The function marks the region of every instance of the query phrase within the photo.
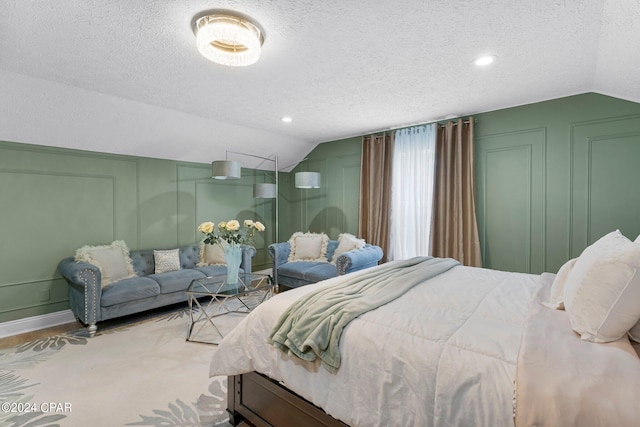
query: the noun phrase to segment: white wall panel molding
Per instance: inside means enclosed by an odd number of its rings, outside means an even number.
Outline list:
[[[476,139],[478,192],[478,216],[483,258],[485,267],[504,270],[531,272],[544,271],[546,263],[545,259],[546,239],[544,231],[546,227],[545,172],[546,128],[534,128],[483,136]]]

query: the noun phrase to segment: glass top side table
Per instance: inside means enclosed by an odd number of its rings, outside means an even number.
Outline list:
[[[186,291],[188,306],[188,320],[187,341],[205,343],[217,345],[223,337],[224,328],[218,317],[230,314],[247,314],[260,304],[268,299],[273,295],[275,286],[269,275],[254,273],[250,275],[241,275],[237,284],[231,285],[226,282],[227,274],[196,279],[192,281]]]

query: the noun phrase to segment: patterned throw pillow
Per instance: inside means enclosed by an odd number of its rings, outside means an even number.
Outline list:
[[[179,270],[181,269],[179,255],[179,249],[174,249],[172,250],[154,250],[155,272],[156,274],[161,273]]]
[[[364,239],[360,239],[353,235],[348,233],[343,233],[339,235],[338,241],[338,245],[334,253],[331,263],[335,264],[338,257],[340,254],[356,249],[360,249],[365,247],[366,243]]]
[[[211,265],[226,265],[226,261],[223,247],[218,244],[205,244],[202,240],[200,243],[200,253],[198,266],[201,267]]]
[[[326,253],[329,239],[327,235],[322,233],[308,233],[296,232],[290,237],[289,242],[291,249],[288,259],[289,262],[296,261],[321,262],[327,262]]]
[[[120,240],[114,242],[109,245],[91,246],[83,246],[76,251],[75,260],[91,263],[99,269],[101,274],[101,286],[103,287],[120,280],[136,276],[129,254],[129,249],[124,241]]]

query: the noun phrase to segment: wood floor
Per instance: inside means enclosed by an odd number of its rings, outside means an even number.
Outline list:
[[[74,322],[70,323],[52,327],[3,338],[0,338],[0,348],[6,348],[15,346],[23,343],[57,335],[82,328],[82,324],[78,322]]]
[[[7,348],[27,342],[49,337],[84,328],[85,326],[78,321],[17,335],[3,338],[0,338],[0,348]],[[129,323],[133,323],[142,320],[150,318],[156,315],[169,312],[185,306],[187,303],[178,303],[133,314],[99,322],[99,330],[103,330],[111,327],[115,327]]]

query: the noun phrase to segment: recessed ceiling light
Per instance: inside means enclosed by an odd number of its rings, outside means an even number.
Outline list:
[[[285,116],[281,118],[282,122],[287,123],[288,123],[292,122],[292,118],[289,116]]]
[[[486,66],[494,62],[497,56],[493,55],[484,55],[486,56],[481,56],[477,58],[473,61],[476,66]]]

